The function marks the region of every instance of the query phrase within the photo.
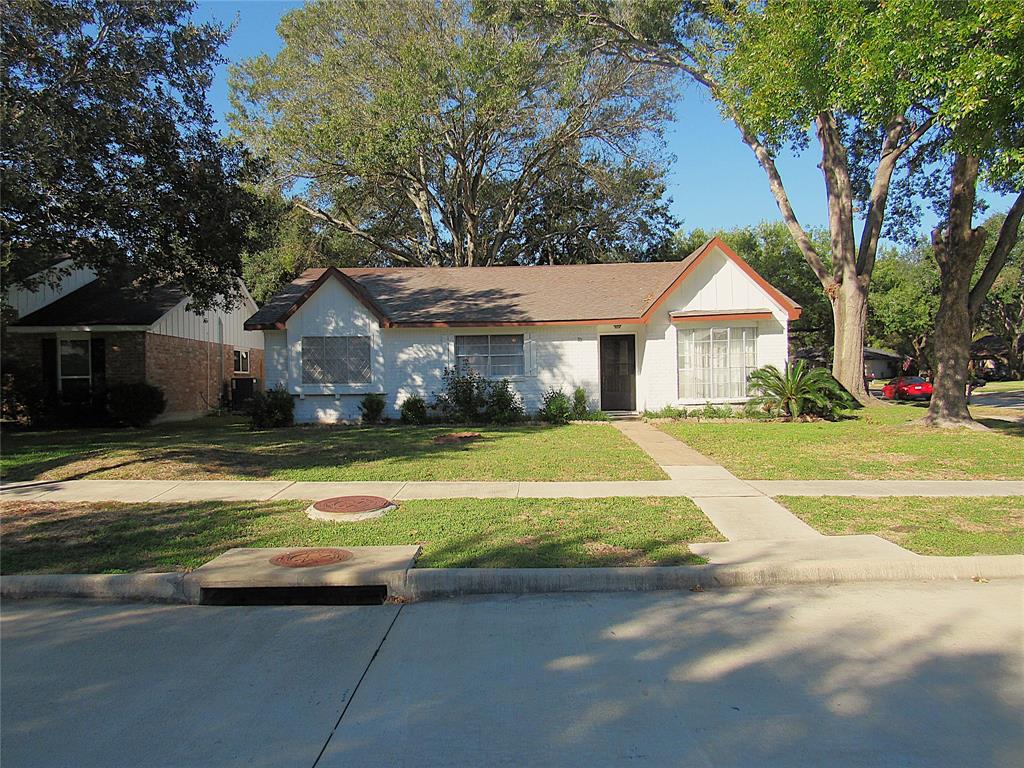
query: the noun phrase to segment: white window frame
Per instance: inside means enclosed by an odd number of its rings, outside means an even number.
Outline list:
[[[485,379],[496,380],[506,379],[511,380],[520,380],[525,378],[529,369],[527,351],[527,335],[523,333],[498,333],[496,334],[461,334],[455,335],[452,342],[453,346],[453,358],[455,365],[455,369],[459,375],[463,375],[470,369],[459,361],[465,358],[485,356],[480,354],[470,355],[459,355],[459,349],[460,339],[487,339],[487,371],[473,369]],[[492,360],[495,356],[500,357],[511,357],[522,356],[521,373],[493,373],[492,368]],[[511,355],[492,352],[492,342],[493,338],[520,338],[520,355]]]
[[[373,342],[371,336],[349,335],[343,336],[301,336],[299,343],[300,356],[299,375],[301,383],[304,388],[314,387],[359,386],[366,386],[372,384],[374,379],[373,352]],[[338,339],[358,339],[365,340],[367,349],[367,366],[368,376],[366,380],[340,380],[306,381],[306,339],[315,340]]]
[[[730,402],[746,400],[750,397],[747,379],[750,373],[758,367],[758,352],[759,330],[757,325],[728,325],[724,326],[689,326],[676,328],[677,397],[679,402]],[[715,336],[725,333],[726,339],[725,366],[715,366]],[[704,358],[713,363],[708,367],[698,366],[698,351],[696,347],[697,343],[709,345]],[[717,386],[725,385],[729,394],[710,396]],[[709,335],[707,342],[695,340],[695,334],[705,332]],[[745,343],[748,338],[752,341],[753,347],[749,354]],[[734,342],[738,336],[740,346],[734,353]],[[737,353],[742,364],[733,365]],[[698,378],[698,371],[706,371],[707,375]],[[706,387],[703,394],[697,391],[702,386]],[[683,392],[686,387],[690,388],[691,392]]]
[[[233,351],[233,373],[238,374],[247,374],[251,373],[250,354],[252,350],[246,350],[235,348]],[[235,361],[244,361],[244,368],[240,367],[238,362]],[[237,354],[238,358],[234,358]]]
[[[87,333],[65,333],[57,336],[57,369],[58,391],[63,395],[65,379],[84,380],[88,382],[90,392],[92,387],[92,362],[91,335]],[[63,371],[62,358],[62,346],[64,342],[72,342],[74,341],[85,341],[87,348],[86,360],[88,367],[88,373],[84,375],[80,374],[65,375]]]

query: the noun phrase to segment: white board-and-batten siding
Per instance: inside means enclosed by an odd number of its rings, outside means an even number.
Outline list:
[[[229,310],[217,308],[198,314],[186,308],[188,303],[187,298],[165,314],[150,327],[149,332],[186,339],[223,344],[238,349],[264,349],[263,331],[244,331],[244,321],[255,312],[257,308],[254,301],[247,295],[241,302]]]
[[[444,368],[453,365],[455,335],[523,333],[526,375],[510,379],[513,387],[520,394],[529,413],[536,411],[546,390],[559,388],[569,394],[580,385],[587,391],[592,407],[600,406],[600,336],[607,334],[635,334],[637,359],[636,406],[639,411],[683,403],[678,398],[679,381],[676,325],[669,316],[671,311],[772,309],[772,320],[734,320],[687,322],[686,327],[754,326],[758,327],[757,364],[784,366],[787,355],[787,313],[769,294],[724,254],[715,251],[707,255],[681,285],[657,308],[649,323],[612,325],[560,325],[478,328],[382,328],[374,315],[337,280],[328,280],[288,319],[286,330],[264,332],[266,387],[280,386],[296,396],[296,420],[302,422],[354,421],[359,418],[359,402],[366,393],[375,392],[385,395],[387,416],[397,418],[402,401],[415,394],[430,400],[442,389]],[[371,340],[371,383],[358,385],[302,385],[301,354],[302,336],[369,336]]]
[[[15,311],[17,318],[24,317],[95,280],[97,275],[91,268],[83,267],[65,271],[70,260],[55,265],[44,273],[46,277],[45,281],[34,290],[16,287],[7,290],[7,302]]]

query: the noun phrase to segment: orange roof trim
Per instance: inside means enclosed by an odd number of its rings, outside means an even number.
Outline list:
[[[787,312],[787,316],[790,321],[800,318],[802,310],[801,306],[775,288],[729,247],[721,238],[716,236],[707,242],[698,252],[695,258],[680,274],[676,279],[647,310],[641,319],[646,322],[657,308],[682,284],[712,250],[716,247],[731,260],[760,287],[782,308]]]

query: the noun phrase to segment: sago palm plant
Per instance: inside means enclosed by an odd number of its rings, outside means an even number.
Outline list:
[[[780,371],[775,365],[769,365],[751,372],[749,379],[750,388],[757,393],[752,402],[775,409],[793,419],[812,414],[835,420],[842,409],[852,406],[852,399],[825,368],[809,368],[804,360],[800,360],[791,365],[787,364],[784,371]]]

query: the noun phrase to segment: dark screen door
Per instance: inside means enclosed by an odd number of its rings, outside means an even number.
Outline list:
[[[600,337],[601,403],[602,410],[611,411],[634,411],[636,406],[635,395],[635,335],[605,335]]]

